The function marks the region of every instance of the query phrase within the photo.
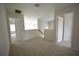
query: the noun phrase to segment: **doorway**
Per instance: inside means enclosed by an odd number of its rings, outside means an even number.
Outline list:
[[[71,47],[72,35],[72,31],[73,19],[73,13],[67,13],[62,16],[58,16],[57,21],[58,25],[57,26],[57,43],[62,46],[69,47]]]
[[[12,44],[15,42],[16,38],[16,28],[15,23],[15,19],[11,17],[9,17],[9,21],[10,31],[11,43]]]

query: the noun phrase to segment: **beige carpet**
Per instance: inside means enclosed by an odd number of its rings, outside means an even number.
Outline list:
[[[34,38],[30,40],[27,40],[25,41],[11,46],[10,51],[10,56],[71,56],[74,55],[72,56],[79,55],[79,52],[68,48],[62,47],[60,47],[48,41],[38,37],[36,38]]]

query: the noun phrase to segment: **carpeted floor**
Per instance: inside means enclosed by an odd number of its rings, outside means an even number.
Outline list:
[[[30,40],[27,40],[23,42],[21,42],[17,44],[12,45],[10,49],[10,56],[78,56],[79,54],[79,52],[71,49],[69,48],[57,46],[56,44],[53,44],[50,42],[41,38],[37,37],[38,38],[34,38]]]

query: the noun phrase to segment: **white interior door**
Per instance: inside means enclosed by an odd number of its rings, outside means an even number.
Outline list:
[[[58,31],[57,29],[58,33],[58,38],[57,42],[59,43],[63,41],[63,17],[59,16],[58,19]]]

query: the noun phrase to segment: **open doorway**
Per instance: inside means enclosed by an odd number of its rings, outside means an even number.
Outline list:
[[[71,12],[72,13],[67,13],[62,16],[64,17],[58,16],[58,21],[57,19],[58,24],[57,33],[57,44],[58,42],[61,46],[70,47],[71,47],[72,35],[72,31],[73,19],[73,13]]]
[[[10,31],[11,41],[12,45],[15,41],[16,39],[16,30],[15,23],[15,19],[11,17],[9,17],[9,19]]]

